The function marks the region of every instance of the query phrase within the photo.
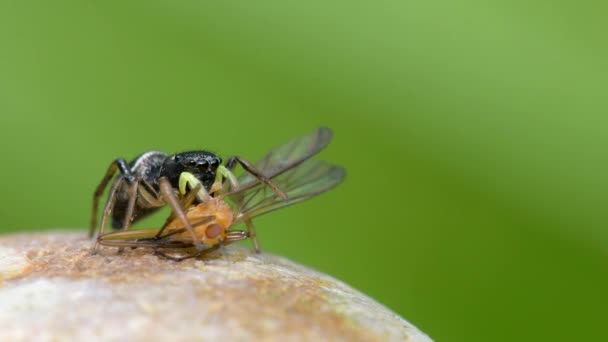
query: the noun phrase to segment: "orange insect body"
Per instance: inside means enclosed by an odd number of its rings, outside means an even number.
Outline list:
[[[213,246],[225,240],[227,229],[233,224],[234,218],[233,212],[230,206],[223,200],[216,198],[210,198],[207,202],[192,206],[185,211],[189,222],[191,223],[200,242]],[[166,232],[169,233],[178,229],[183,229],[184,224],[177,216],[169,223],[165,229]],[[192,235],[187,231],[183,231],[172,236],[177,239],[192,240]]]

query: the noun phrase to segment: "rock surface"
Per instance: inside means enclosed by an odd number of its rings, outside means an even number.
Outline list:
[[[0,237],[0,340],[47,340],[58,341],[79,340],[83,341],[100,340],[213,340],[318,341],[323,340],[346,341],[432,341],[429,337],[403,319],[373,300],[341,282],[280,257],[268,254],[255,254],[246,248],[230,246],[201,260],[169,261],[153,255],[146,249],[127,250],[118,255],[116,248],[101,248],[97,255],[90,254],[92,242],[81,233],[49,233],[6,235]]]

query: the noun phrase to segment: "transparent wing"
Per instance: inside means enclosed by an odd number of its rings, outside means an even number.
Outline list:
[[[302,162],[297,166],[284,171],[272,178],[273,182],[288,195],[288,199],[284,200],[266,185],[258,183],[246,190],[241,190],[227,196],[235,204],[236,222],[244,221],[252,218],[289,205],[294,204],[312,197],[331,189],[343,181],[346,175],[345,169],[339,166],[334,165],[318,160],[310,159]]]
[[[173,218],[168,224],[169,228],[165,229],[161,236],[157,237],[159,229],[147,229],[120,231],[107,233],[98,237],[98,242],[100,245],[114,247],[142,247],[165,248],[190,248],[194,246],[192,238],[177,237],[176,235],[187,231],[179,218]],[[210,216],[198,217],[196,221],[193,221],[191,216],[195,216],[198,211],[188,211],[188,218],[194,229],[200,225],[206,224],[215,219],[215,216]]]
[[[190,241],[174,240],[158,240],[146,239],[148,240],[129,239],[125,240],[113,239],[114,240],[99,241],[99,244],[108,247],[134,247],[132,248],[145,247],[159,249],[159,248],[166,249],[190,249],[195,247],[191,240]]]
[[[330,141],[332,137],[332,131],[326,127],[320,127],[314,133],[296,138],[283,145],[273,148],[259,161],[254,166],[265,176],[271,179],[299,165],[322,150]],[[248,173],[243,173],[238,179],[241,191],[248,189],[257,185],[260,182],[254,177]]]
[[[182,240],[165,238],[155,239],[158,229],[144,229],[140,230],[135,230],[111,232],[100,236],[97,241],[101,245],[111,247],[141,247],[164,248],[190,248],[194,246],[191,240]]]

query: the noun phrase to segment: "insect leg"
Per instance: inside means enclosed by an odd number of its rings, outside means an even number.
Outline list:
[[[246,239],[250,236],[248,232],[240,230],[233,230],[227,232],[226,239],[223,243],[223,245],[227,245],[236,242]]]
[[[254,247],[254,251],[257,253],[261,253],[259,242],[257,239],[256,231],[251,220],[250,221],[249,219],[244,221],[245,224],[247,228],[247,231],[248,235],[251,239]]]
[[[220,244],[211,247],[186,256],[178,257],[172,256],[160,251],[157,249],[155,250],[155,254],[170,260],[179,262],[187,259],[199,257],[212,252],[226,245],[239,241],[246,239],[248,237],[248,233],[240,230],[229,231],[225,241]]]
[[[215,246],[202,250],[198,251],[195,253],[188,255],[180,257],[176,257],[166,254],[165,253],[158,250],[155,250],[155,254],[170,260],[179,262],[187,259],[199,257],[200,256],[211,252],[216,250],[222,246],[220,245],[215,245]]]
[[[117,170],[119,170],[122,176],[131,181],[132,177],[129,167],[127,163],[124,159],[120,158],[112,162],[108,168],[102,180],[98,185],[94,193],[93,198],[92,214],[90,224],[89,236],[92,237],[95,231],[97,223],[97,216],[98,212],[99,200],[105,189]]]
[[[185,228],[191,233],[193,239],[193,243],[199,251],[203,249],[203,244],[199,240],[193,228],[188,220],[184,210],[173,192],[173,188],[167,178],[161,177],[159,181],[161,193],[164,199],[172,208],[174,214],[181,219],[184,224]]]
[[[271,188],[276,194],[284,200],[288,200],[288,196],[276,185],[269,179],[265,176],[252,164],[248,161],[237,156],[232,156],[234,157],[230,157],[226,163],[226,167],[230,170],[233,170],[237,162],[241,165],[245,171],[249,173],[254,177]]]

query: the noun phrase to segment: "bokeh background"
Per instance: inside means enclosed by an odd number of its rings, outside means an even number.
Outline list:
[[[605,331],[608,241],[608,118],[608,58],[606,5],[595,1],[406,1],[362,3],[313,1],[234,2],[170,1],[0,1],[0,231],[35,231],[67,227],[86,231],[92,192],[110,161],[117,157],[132,158],[143,151],[157,149],[169,152],[206,148],[225,156],[237,154],[256,160],[269,148],[326,124],[334,129],[335,139],[321,157],[348,167],[348,182],[321,197],[257,220],[262,249],[291,258],[330,274],[369,294],[440,341],[597,340]],[[162,213],[138,226],[155,227],[164,219]]]

